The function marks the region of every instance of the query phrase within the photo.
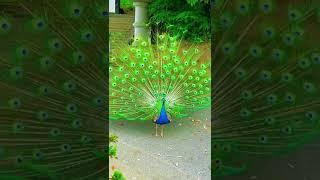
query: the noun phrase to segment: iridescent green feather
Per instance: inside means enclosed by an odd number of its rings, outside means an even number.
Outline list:
[[[0,119],[1,123],[0,130],[0,179],[88,179],[107,178],[107,169],[105,161],[101,156],[106,146],[107,135],[105,131],[107,89],[105,61],[107,45],[106,41],[107,37],[106,29],[107,25],[107,2],[95,2],[83,0],[60,1],[52,1],[42,0],[37,2],[26,0],[13,0],[0,3],[1,8],[0,21]]]
[[[213,71],[214,78],[213,83],[213,130],[212,134],[213,150],[213,156],[212,163],[214,176],[223,176],[243,173],[252,166],[252,162],[258,159],[290,152],[320,137],[320,123],[318,114],[320,110],[319,75],[320,70],[319,61],[319,25],[316,21],[318,12],[319,2],[315,1],[306,2],[302,1],[290,1],[262,0],[256,1],[238,0],[233,3],[227,1],[218,1],[213,10],[214,43],[213,54],[214,58]]]
[[[110,86],[110,119],[139,120],[153,120],[155,116],[159,116],[162,102],[162,98],[166,98],[166,111],[174,118],[178,118],[190,116],[195,111],[210,107],[210,86],[211,82],[210,69],[211,67],[210,62],[201,60],[202,54],[198,48],[193,45],[183,48],[180,41],[176,37],[172,37],[167,34],[158,35],[156,44],[151,44],[149,39],[136,39],[131,46],[125,46],[115,52],[111,58],[111,65],[109,69],[110,76],[109,80]]]

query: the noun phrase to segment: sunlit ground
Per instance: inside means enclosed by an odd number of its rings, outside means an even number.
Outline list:
[[[109,125],[110,134],[114,134],[119,136],[118,149],[118,159],[110,159],[109,168],[110,175],[117,169],[121,170],[128,180],[202,180],[211,180],[211,135],[210,110],[208,109],[196,113],[190,118],[175,120],[164,129],[164,138],[155,136],[154,124],[150,121],[111,121]]]

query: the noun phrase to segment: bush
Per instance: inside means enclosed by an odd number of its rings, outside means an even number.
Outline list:
[[[183,36],[184,39],[189,41],[196,42],[208,41],[210,38],[210,6],[207,0],[154,0],[149,4],[150,20],[150,24],[154,36],[156,29],[160,33],[167,32],[172,35],[176,35]]]
[[[118,136],[114,135],[110,135],[109,140],[109,142],[115,143],[118,142]]]
[[[117,170],[116,170],[112,176],[112,178],[110,179],[115,180],[125,180],[125,178],[121,171]]]
[[[133,5],[133,0],[120,0],[120,8],[124,9],[125,11],[132,10],[133,10],[134,6]]]
[[[209,0],[187,0],[188,1],[186,2],[192,6],[196,5],[196,4],[201,2],[208,3],[209,3]]]
[[[113,158],[117,158],[117,147],[114,145],[109,145],[109,157]]]

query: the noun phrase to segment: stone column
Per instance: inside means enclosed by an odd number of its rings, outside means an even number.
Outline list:
[[[134,0],[133,4],[135,8],[135,21],[133,25],[134,27],[134,36],[137,37],[147,37],[150,35],[150,31],[148,27],[147,28],[148,16],[147,6],[148,4],[148,0]]]

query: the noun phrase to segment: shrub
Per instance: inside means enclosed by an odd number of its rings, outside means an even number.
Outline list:
[[[166,32],[172,35],[176,35],[183,36],[184,39],[189,41],[196,42],[208,41],[210,38],[210,6],[207,2],[207,0],[153,0],[148,7],[150,14],[150,27],[151,25],[153,36],[155,33],[153,32],[158,31],[159,33]]]
[[[133,0],[120,0],[120,7],[126,11],[133,10],[134,6],[133,5]]]
[[[109,145],[109,157],[113,158],[117,158],[117,147],[114,145]]]
[[[115,180],[125,180],[125,178],[121,171],[117,170],[116,170],[112,176],[112,178],[110,179]]]
[[[118,142],[118,136],[114,135],[111,135],[109,138],[109,142],[113,142],[114,143]]]

